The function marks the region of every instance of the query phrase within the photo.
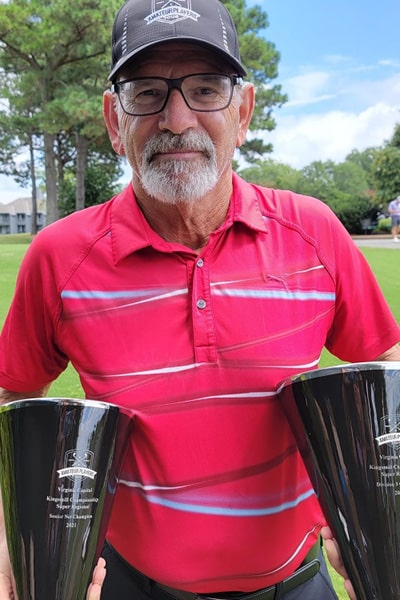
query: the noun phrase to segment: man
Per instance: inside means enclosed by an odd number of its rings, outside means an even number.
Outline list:
[[[231,172],[234,149],[243,143],[254,108],[254,87],[242,81],[246,73],[239,56],[236,32],[231,18],[219,0],[163,1],[129,0],[118,14],[113,28],[112,89],[104,93],[104,116],[114,151],[126,156],[132,169],[132,184],[108,203],[82,211],[51,225],[35,238],[22,264],[14,298],[0,341],[0,378],[3,400],[42,395],[70,360],[79,373],[86,396],[130,407],[135,413],[135,429],[120,478],[103,555],[108,566],[101,600],[132,598],[193,600],[198,597],[302,600],[335,598],[320,548],[320,530],[337,569],[342,570],[335,547],[276,396],[277,385],[288,376],[317,367],[324,345],[345,361],[400,360],[399,329],[364,258],[338,220],[322,202],[306,197],[250,185]]]
[[[390,202],[388,206],[388,211],[391,217],[391,222],[392,228],[391,230],[393,238],[393,242],[397,243],[400,241],[398,235],[400,232],[400,195]]]

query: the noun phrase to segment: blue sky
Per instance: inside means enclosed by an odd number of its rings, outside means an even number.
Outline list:
[[[379,146],[392,135],[396,123],[400,123],[400,6],[398,0],[382,0],[378,3],[371,0],[307,0],[303,2],[292,0],[247,0],[247,6],[257,4],[267,12],[269,24],[264,36],[274,44],[281,55],[278,79],[273,81],[280,84],[290,100],[281,108],[274,112],[278,127],[265,138],[274,145],[273,158],[299,169],[315,160],[327,160],[342,161],[352,149],[362,150],[370,146]]]
[[[399,0],[308,0],[247,0],[247,6],[256,4],[262,7],[268,15],[269,25],[264,34],[267,39],[273,42],[280,53],[279,76],[273,83],[280,83],[290,99],[282,108],[275,111],[277,126],[273,132],[266,134],[266,141],[274,143],[272,158],[299,169],[315,160],[333,160],[340,163],[352,149],[363,150],[370,146],[379,146],[392,135],[396,123],[400,123],[400,7]],[[8,202],[19,196],[29,195],[28,190],[21,190],[12,180],[0,177],[0,202]]]

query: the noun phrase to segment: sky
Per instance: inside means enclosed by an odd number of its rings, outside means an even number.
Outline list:
[[[274,43],[281,56],[278,78],[274,80],[288,96],[288,102],[275,112],[277,127],[265,138],[275,147],[271,158],[299,169],[315,160],[342,162],[353,149],[363,150],[371,146],[380,146],[392,136],[396,124],[400,122],[400,6],[398,0],[304,0],[247,0],[247,6],[258,4],[268,14],[269,26],[265,32],[265,38]]]
[[[247,6],[258,5],[268,14],[269,27],[262,33],[268,41],[273,42],[280,54],[279,75],[272,83],[282,85],[282,91],[288,95],[288,103],[273,112],[277,125],[274,131],[266,133],[265,141],[275,148],[270,158],[298,169],[316,160],[342,162],[353,149],[363,150],[371,146],[380,146],[392,136],[396,124],[400,122],[400,8],[398,0],[303,0],[247,0]],[[19,188],[11,179],[0,176],[0,202],[9,202],[18,197],[29,195],[29,190]]]

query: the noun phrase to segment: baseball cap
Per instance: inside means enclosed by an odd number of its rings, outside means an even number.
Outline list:
[[[186,41],[198,44],[210,49],[234,67],[238,75],[245,76],[246,72],[241,62],[240,57],[237,32],[232,17],[220,0],[128,0],[118,12],[114,22],[112,37],[112,62],[109,80],[114,81],[119,70],[142,51],[158,44],[170,41]]]

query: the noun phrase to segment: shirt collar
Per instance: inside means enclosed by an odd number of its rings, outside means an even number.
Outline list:
[[[113,199],[113,205],[111,211],[111,229],[112,245],[115,264],[131,254],[146,247],[153,246],[164,252],[172,252],[171,244],[161,239],[150,227],[136,201],[132,185],[130,183],[122,192]],[[240,222],[257,232],[267,233],[266,224],[260,209],[258,198],[257,187],[246,182],[234,173],[233,178],[233,191],[229,210],[225,221],[220,230],[226,230],[235,222]]]
[[[257,232],[268,233],[265,220],[262,213],[258,199],[259,194],[257,186],[246,182],[235,173],[233,173],[233,192],[232,196],[231,209],[228,214],[232,212],[232,220],[235,222],[241,222]]]

